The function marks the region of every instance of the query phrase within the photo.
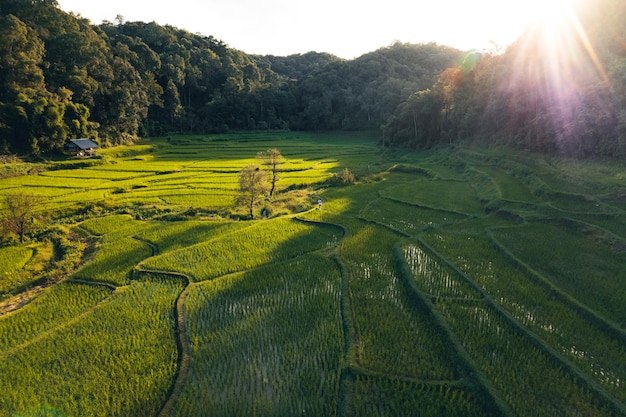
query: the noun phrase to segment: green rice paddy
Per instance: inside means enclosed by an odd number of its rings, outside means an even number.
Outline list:
[[[147,139],[133,146],[101,150],[97,158],[87,161],[58,160],[40,164],[28,175],[0,178],[0,196],[20,191],[43,197],[36,211],[45,215],[45,225],[86,246],[79,266],[63,273],[52,268],[68,249],[56,239],[0,246],[0,417],[31,416],[441,416],[626,416],[626,241],[626,168],[621,164],[562,161],[537,155],[472,148],[414,153],[379,149],[375,140],[363,134],[268,132]],[[240,169],[256,161],[256,153],[277,147],[285,158],[275,197],[262,202],[268,217],[250,221],[233,205]],[[333,177],[347,168],[357,176],[356,184],[342,185]]]

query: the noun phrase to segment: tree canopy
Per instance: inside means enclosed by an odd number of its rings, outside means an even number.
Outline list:
[[[24,241],[25,237],[31,230],[36,217],[33,211],[37,205],[41,201],[40,197],[33,195],[16,193],[18,194],[8,194],[3,197],[2,211],[0,211],[0,230],[6,236],[13,234],[18,237],[20,242]]]
[[[155,23],[127,22],[122,17],[96,26],[86,19],[61,11],[55,1],[5,0],[0,8],[0,137],[0,152],[40,154],[60,150],[68,138],[89,137],[103,145],[130,143],[141,136],[177,133],[208,133],[230,129],[379,130],[384,145],[422,148],[476,138],[503,141],[525,148],[580,157],[599,155],[622,155],[626,150],[626,54],[623,43],[626,38],[625,7],[619,0],[602,0],[587,4],[575,26],[550,40],[541,26],[531,28],[503,54],[461,51],[436,44],[393,44],[348,61],[327,53],[311,52],[284,57],[250,55],[229,47],[222,40]]]

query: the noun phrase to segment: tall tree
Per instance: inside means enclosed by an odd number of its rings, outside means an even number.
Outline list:
[[[242,169],[239,175],[239,185],[238,194],[236,198],[236,203],[245,207],[248,211],[250,219],[254,219],[254,209],[267,193],[268,189],[266,175],[264,171],[257,165],[248,165]]]
[[[269,196],[272,197],[275,190],[276,184],[279,178],[279,166],[285,163],[284,158],[278,149],[273,148],[266,151],[258,152],[257,155],[257,159],[259,159],[263,165],[267,167],[271,174],[271,180],[270,178],[271,187],[269,192]]]
[[[167,81],[167,85],[164,91],[164,106],[163,104],[165,114],[169,120],[170,124],[170,128],[173,128],[175,126],[175,122],[180,116],[182,114],[183,108],[181,105],[180,96],[178,90],[175,83],[171,79]]]

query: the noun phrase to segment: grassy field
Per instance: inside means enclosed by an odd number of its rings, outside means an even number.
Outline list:
[[[417,153],[380,149],[373,138],[363,134],[266,132],[146,139],[134,146],[103,149],[94,160],[63,159],[30,164],[29,174],[0,178],[0,196],[21,192],[40,196],[44,201],[35,210],[45,218],[24,243],[0,246],[0,417],[31,416],[373,416],[484,417],[626,416],[626,166],[617,163],[577,162],[506,150],[454,148]],[[258,208],[258,220],[246,220],[245,211],[233,205],[240,169],[256,161],[257,152],[277,147],[285,158],[275,194]],[[357,177],[354,184],[342,184],[338,175],[347,168]],[[269,216],[260,220],[261,207]]]

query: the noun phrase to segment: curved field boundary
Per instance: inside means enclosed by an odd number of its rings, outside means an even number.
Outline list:
[[[342,231],[342,236],[337,241],[334,251],[329,257],[335,262],[340,274],[340,317],[344,341],[343,355],[344,357],[344,365],[340,371],[338,390],[337,416],[345,416],[349,415],[352,408],[352,400],[351,395],[355,374],[352,369],[351,363],[357,363],[354,347],[358,341],[358,335],[356,331],[348,288],[349,274],[341,258],[342,242],[349,234],[349,230],[345,227],[339,224],[306,219],[294,216],[295,220],[323,227],[330,227],[338,229]],[[312,209],[302,214],[312,212],[317,209]]]
[[[478,217],[475,214],[457,211],[443,208],[424,205],[405,201],[401,200],[389,195],[385,195],[383,192],[379,192],[380,198],[386,199],[391,201],[409,206],[432,210],[436,211],[440,211],[445,213],[449,213],[457,215],[465,216],[469,219]],[[461,180],[456,182],[462,182]]]
[[[526,337],[536,347],[550,357],[575,379],[582,384],[605,400],[608,405],[619,414],[626,415],[626,404],[622,403],[613,397],[602,387],[597,382],[592,380],[581,370],[546,343],[533,332],[520,323],[508,312],[489,294],[475,283],[474,280],[462,271],[453,263],[423,240],[418,237],[419,243],[434,256],[454,269],[469,283],[478,289],[484,298],[484,303],[494,309],[494,311],[511,324],[513,330]],[[461,343],[454,334],[450,335],[454,337],[454,343]],[[434,314],[439,314],[435,310]],[[489,381],[485,381],[490,385]],[[443,324],[443,318],[441,318]]]
[[[349,234],[349,230],[343,226],[339,224],[306,219],[294,216],[294,219],[303,223],[312,224],[322,227],[329,227],[338,229],[342,231],[342,236],[338,239],[333,253],[329,257],[335,262],[340,274],[340,317],[344,342],[343,354],[344,358],[344,365],[340,371],[338,390],[337,416],[345,416],[349,414],[352,406],[352,402],[350,394],[354,381],[354,374],[351,369],[350,363],[356,363],[356,354],[353,347],[357,344],[358,338],[355,329],[353,315],[351,308],[351,302],[348,289],[349,274],[341,259],[341,254],[342,242]],[[313,212],[318,209],[315,208],[301,214]]]
[[[161,271],[144,269],[140,267],[136,267],[132,272],[133,278],[138,279],[143,274],[156,274],[169,276],[184,279],[187,283],[186,287],[181,293],[176,301],[175,316],[175,320],[176,326],[175,330],[178,349],[178,365],[176,375],[168,393],[166,401],[158,414],[158,417],[167,417],[171,415],[183,391],[189,373],[191,362],[191,349],[186,318],[186,301],[191,291],[197,283],[189,276],[184,274],[168,271]],[[342,231],[345,237],[346,229],[340,226],[328,223],[322,224],[318,222],[301,219],[293,216],[295,220],[320,226],[337,228]],[[153,257],[159,253],[158,247],[152,243],[133,236],[132,238],[146,244],[152,248]],[[327,250],[324,248],[319,250],[322,251]]]
[[[90,309],[56,326],[41,333],[29,340],[19,345],[13,347],[5,351],[0,353],[0,360],[12,355],[18,351],[26,348],[31,345],[43,340],[60,331],[73,325],[78,323],[106,304],[110,303],[111,299],[117,293],[113,292],[108,296]],[[107,286],[107,284],[97,284],[99,285],[103,285]],[[119,287],[115,289],[119,291]],[[87,284],[93,284],[92,282]]]
[[[68,282],[79,283],[79,284],[95,286],[100,286],[112,289],[113,291],[117,290],[122,287],[114,285],[114,284],[106,282],[102,282],[85,280],[74,278],[70,278],[66,281]]]
[[[342,243],[340,241],[331,257],[336,263],[341,275],[340,294],[340,314],[344,336],[344,351],[345,363],[340,375],[337,417],[350,415],[353,407],[351,394],[357,376],[363,376],[407,383],[417,383],[425,386],[444,387],[454,387],[475,390],[477,396],[485,398],[487,403],[496,404],[496,409],[492,407],[489,411],[495,416],[513,417],[512,412],[503,410],[508,410],[507,405],[497,397],[491,395],[494,388],[490,390],[485,386],[490,383],[484,376],[480,378],[481,373],[476,366],[471,366],[471,359],[462,350],[458,349],[460,342],[451,341],[458,356],[456,360],[461,361],[463,369],[460,377],[452,380],[427,380],[402,376],[391,373],[372,370],[359,364],[355,348],[358,344],[359,336],[355,323],[354,313],[351,308],[352,301],[348,290],[349,280],[349,273],[341,258]],[[426,302],[415,300],[415,295],[407,280],[404,271],[399,266],[399,275],[410,299],[420,310],[427,308]],[[342,240],[346,238],[350,233],[348,229],[340,224],[324,222],[313,220],[297,219],[310,223],[340,228],[343,232]],[[431,316],[434,324],[440,332],[445,332],[446,339],[451,331],[443,323],[443,318],[439,323],[436,317],[432,317],[436,314],[432,309],[428,309],[428,315]],[[412,237],[412,235],[386,227],[402,237]],[[384,226],[377,222],[357,217],[363,222]],[[393,256],[397,258],[397,253]]]
[[[167,399],[158,414],[158,417],[166,417],[172,414],[174,408],[184,388],[187,377],[189,373],[191,358],[191,349],[190,345],[185,310],[186,312],[186,302],[194,281],[190,276],[169,271],[157,271],[144,269],[140,267],[135,267],[131,273],[134,279],[139,279],[142,274],[148,274],[163,275],[178,278],[182,278],[187,284],[176,300],[175,315],[175,328],[176,342],[178,350],[177,369],[176,373],[167,395]],[[160,251],[157,245],[153,243],[135,236],[131,236],[131,238],[150,247],[152,256],[158,255]]]
[[[159,254],[159,249],[157,245],[149,241],[140,238],[135,235],[133,236],[129,236],[133,239],[150,247],[152,255],[150,256],[155,256]]]
[[[87,245],[86,249],[82,251],[80,262],[76,263],[71,271],[57,270],[53,270],[49,272],[44,271],[38,278],[28,283],[22,285],[9,292],[10,297],[0,302],[0,317],[18,310],[28,304],[40,293],[50,287],[67,279],[86,262],[87,254],[93,247],[93,242],[90,240]],[[77,226],[81,232],[91,240],[96,237],[84,228]],[[36,249],[31,257],[25,265],[30,263],[36,255]]]
[[[345,266],[341,260],[341,245],[338,245],[336,253],[330,257],[336,264],[340,274],[340,316],[343,334],[344,344],[343,353],[345,365],[341,368],[338,390],[338,395],[337,416],[343,416],[348,415],[351,405],[351,398],[350,394],[354,378],[350,363],[356,362],[355,355],[353,348],[356,344],[358,339],[356,334],[348,289],[348,272]],[[342,227],[345,237],[347,230]]]
[[[183,274],[159,271],[153,271],[141,269],[137,269],[133,271],[136,278],[143,274],[151,274],[164,275],[179,278],[183,278],[187,284],[176,300],[175,317],[175,327],[176,341],[178,349],[178,365],[175,377],[167,395],[167,399],[157,416],[161,417],[167,417],[171,414],[184,388],[187,377],[189,373],[191,358],[191,350],[188,333],[185,310],[187,298],[193,287],[193,283],[190,277]]]
[[[344,354],[345,361],[340,373],[340,378],[338,386],[338,395],[337,416],[345,416],[352,408],[351,390],[356,376],[361,375],[435,386],[451,386],[465,388],[474,388],[482,386],[466,376],[455,380],[433,381],[402,377],[388,373],[376,372],[360,366],[356,360],[354,348],[358,339],[352,315],[351,302],[347,288],[349,279],[348,272],[341,259],[341,242],[350,233],[345,227],[339,224],[318,221],[299,218],[294,216],[295,220],[321,227],[328,227],[342,231],[342,235],[338,240],[334,249],[323,248],[319,250],[327,253],[336,264],[341,276],[340,289],[340,314],[344,339]],[[176,320],[176,327],[175,332],[179,351],[177,372],[168,394],[167,399],[157,417],[169,417],[174,411],[177,403],[184,389],[191,365],[191,350],[186,319],[186,300],[196,284],[190,276],[174,272],[150,270],[137,267],[133,270],[133,275],[136,280],[143,274],[158,274],[184,279],[188,284],[178,297],[175,310]],[[151,246],[154,254],[158,254],[158,248],[149,242],[132,237]],[[507,413],[496,413],[508,416]],[[469,373],[473,373],[473,368]]]
[[[511,417],[515,415],[507,403],[503,400],[494,386],[463,347],[462,343],[453,331],[449,327],[440,313],[435,309],[431,296],[422,292],[416,284],[409,266],[401,250],[403,242],[399,241],[394,247],[393,253],[397,263],[401,280],[412,300],[422,310],[426,311],[432,322],[444,339],[448,340],[458,355],[456,359],[466,374],[471,386],[478,388],[479,392],[477,394],[490,399],[498,410],[488,410],[507,417]],[[463,300],[463,302],[477,302],[484,303],[487,298],[482,290],[471,280],[469,284],[483,296],[480,300]],[[443,260],[458,273],[463,274],[455,265]],[[426,247],[432,254],[436,253],[432,248]],[[457,383],[461,386],[465,385],[462,379]]]
[[[141,274],[163,275],[181,279],[182,278],[187,284],[176,300],[175,313],[175,328],[176,342],[178,350],[177,369],[176,373],[167,395],[167,399],[158,414],[158,417],[167,417],[171,414],[183,390],[189,371],[191,360],[191,349],[188,335],[185,309],[186,311],[186,300],[194,284],[191,278],[186,275],[172,272],[141,269],[135,268],[132,273],[134,279],[140,279]]]
[[[592,309],[581,303],[573,297],[563,291],[537,271],[512,253],[503,245],[498,240],[491,232],[499,228],[493,228],[486,231],[488,237],[498,251],[499,251],[508,258],[516,265],[522,268],[534,279],[537,284],[544,287],[548,291],[553,294],[566,305],[571,307],[587,320],[591,322],[623,343],[626,343],[626,331],[616,324],[598,314]]]

